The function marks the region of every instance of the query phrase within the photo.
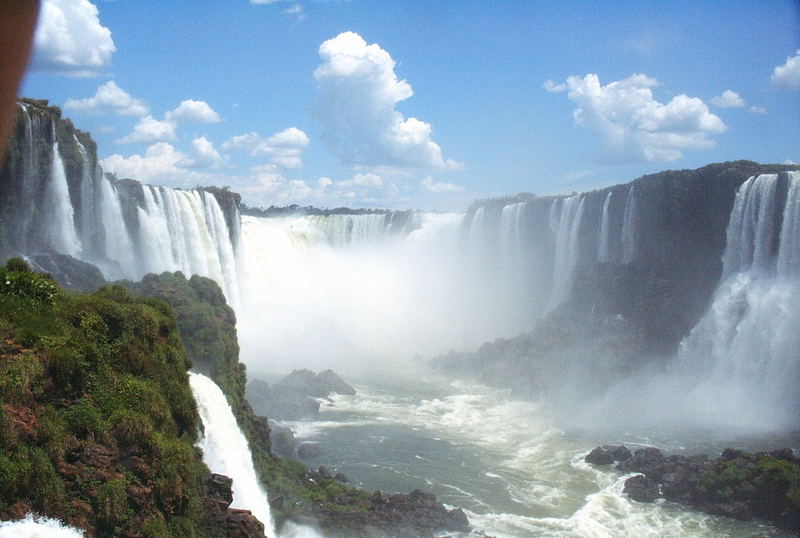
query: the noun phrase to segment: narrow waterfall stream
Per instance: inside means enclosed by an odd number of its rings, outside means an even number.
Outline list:
[[[204,429],[204,434],[199,444],[203,452],[203,460],[213,472],[228,476],[233,479],[233,498],[232,507],[250,510],[265,526],[266,535],[272,537],[276,535],[266,492],[260,486],[253,466],[252,457],[247,441],[238,426],[235,418],[223,392],[212,380],[202,374],[190,373],[190,385],[197,404]]]

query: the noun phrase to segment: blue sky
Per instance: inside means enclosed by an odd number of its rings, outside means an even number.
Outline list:
[[[21,92],[24,96],[48,99],[97,140],[103,169],[151,183],[181,187],[211,184],[232,186],[250,205],[307,205],[464,210],[473,199],[524,192],[548,194],[595,189],[666,169],[695,168],[711,162],[739,159],[776,163],[800,161],[800,3],[795,1],[657,2],[524,2],[315,0],[129,1],[50,0],[43,2],[32,65]]]

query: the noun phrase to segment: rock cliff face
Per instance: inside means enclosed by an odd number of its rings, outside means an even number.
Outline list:
[[[738,161],[710,165],[694,170],[668,171],[639,178],[631,183],[571,196],[539,198],[527,195],[475,203],[466,216],[464,234],[466,242],[498,271],[520,272],[529,283],[523,291],[531,305],[541,305],[529,314],[531,332],[485,344],[477,353],[453,354],[437,360],[446,370],[474,372],[487,382],[514,383],[520,391],[540,389],[578,357],[596,357],[582,366],[595,386],[601,386],[603,378],[612,378],[646,360],[674,355],[679,343],[706,312],[722,272],[722,258],[726,243],[726,229],[738,187],[751,176],[790,170],[789,166]],[[536,254],[528,257],[508,257],[510,247]]]

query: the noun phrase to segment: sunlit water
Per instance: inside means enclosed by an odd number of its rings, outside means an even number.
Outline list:
[[[444,386],[425,383],[422,387],[358,385],[356,396],[335,396],[323,403],[319,420],[282,423],[294,430],[298,441],[317,444],[321,455],[307,462],[311,466],[324,466],[334,472],[343,472],[353,484],[368,490],[408,492],[418,487],[433,492],[443,503],[464,508],[474,528],[493,536],[785,536],[784,532],[757,522],[740,522],[687,510],[675,504],[661,501],[653,504],[634,503],[621,493],[626,476],[609,468],[593,467],[582,460],[593,447],[604,442],[624,443],[632,449],[651,442],[672,451],[720,450],[729,444],[712,438],[676,443],[625,432],[605,440],[566,432],[552,425],[541,405],[513,400],[506,393],[476,385],[452,384]],[[776,439],[771,441],[776,447],[786,440]]]

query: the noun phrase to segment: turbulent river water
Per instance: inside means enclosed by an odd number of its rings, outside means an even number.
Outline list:
[[[544,406],[513,399],[507,392],[473,384],[426,381],[420,383],[358,384],[356,396],[333,395],[330,400],[323,400],[319,420],[280,423],[293,429],[299,442],[316,443],[320,454],[306,463],[344,473],[352,483],[371,491],[408,492],[416,488],[432,491],[446,504],[463,508],[474,528],[496,537],[561,536],[602,537],[639,536],[787,536],[782,531],[758,522],[743,522],[702,514],[668,502],[645,504],[632,501],[621,493],[627,474],[586,464],[582,459],[595,446],[603,442],[623,443],[632,449],[652,443],[670,452],[714,454],[726,446],[748,447],[748,441],[694,436],[690,439],[650,438],[635,432],[620,432],[604,439],[557,427]],[[773,446],[799,445],[797,437],[767,440]],[[764,450],[764,438],[753,447]]]

